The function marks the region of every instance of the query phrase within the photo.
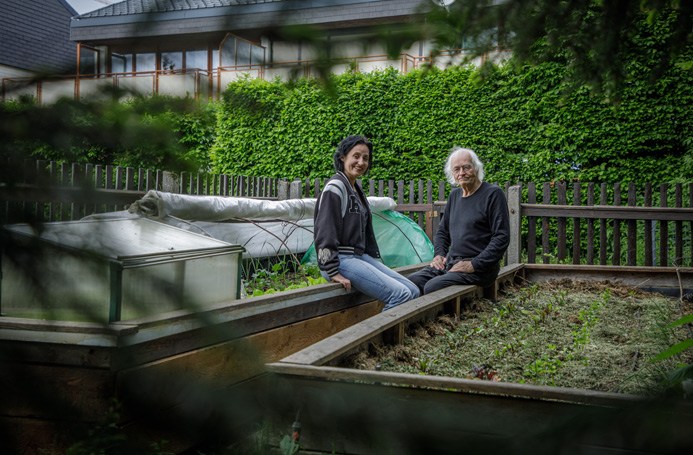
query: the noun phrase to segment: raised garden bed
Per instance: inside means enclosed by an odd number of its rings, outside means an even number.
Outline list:
[[[592,283],[599,292],[589,305],[567,333],[555,332],[573,343],[560,354],[558,340],[541,363],[525,362],[522,370],[503,370],[499,362],[484,370],[484,352],[475,353],[470,366],[457,367],[463,377],[453,377],[445,370],[455,357],[454,350],[438,352],[437,361],[425,362],[420,357],[401,371],[386,371],[386,355],[404,351],[408,331],[448,313],[448,321],[469,316],[463,308],[482,294],[475,286],[460,286],[441,290],[364,321],[270,365],[275,389],[292,398],[283,404],[289,414],[282,424],[288,428],[297,409],[301,409],[303,448],[341,453],[373,453],[373,446],[388,453],[453,452],[478,450],[583,453],[681,453],[692,446],[693,405],[690,401],[658,395],[653,399],[641,394],[654,388],[631,388],[632,382],[621,377],[590,389],[578,381],[568,386],[545,385],[561,378],[554,366],[575,361],[580,375],[586,378],[597,372],[578,368],[591,344],[583,341],[603,336],[617,338],[629,336],[626,329],[620,332],[611,327],[596,328],[592,317],[607,306],[615,305],[613,297],[622,293],[636,305],[646,305],[638,299],[647,295],[638,290],[626,291],[627,285],[676,295],[693,289],[693,269],[587,266],[551,266],[517,265],[503,269],[500,281],[550,290],[552,285],[544,283],[567,278],[598,282],[609,281],[610,285]],[[631,347],[631,355],[620,361],[628,370],[677,338],[661,340],[654,346]],[[537,307],[518,313],[531,319],[532,315],[547,324],[559,312],[569,313],[567,304],[559,310]],[[500,381],[464,378],[477,366],[477,373],[495,371]],[[573,299],[575,288],[555,289],[554,298]],[[489,323],[500,314],[501,299],[495,307],[489,304]],[[539,361],[543,354],[515,345],[518,357],[527,351]],[[677,310],[654,318],[670,323]],[[651,306],[660,309],[678,301],[666,299]],[[512,337],[498,344],[499,355],[505,345],[512,349]],[[553,374],[535,375],[533,384],[528,383],[532,372],[541,373],[542,369]],[[387,354],[374,359],[369,352]],[[429,374],[438,367],[443,375]],[[628,320],[628,327],[635,328],[636,321]],[[359,369],[370,361],[372,369]],[[499,326],[508,314],[497,320]],[[447,330],[452,334],[453,322]],[[625,314],[613,319],[630,317]]]
[[[0,404],[0,435],[0,453],[6,446],[13,454],[59,454],[97,428],[105,427],[104,419],[111,418],[114,428],[123,428],[117,436],[135,440],[141,437],[143,445],[166,439],[166,450],[177,453],[200,442],[197,425],[206,424],[221,432],[229,433],[230,423],[237,426],[251,421],[255,412],[248,403],[258,391],[251,385],[250,390],[223,392],[264,373],[264,362],[277,360],[379,312],[382,305],[357,293],[347,294],[339,284],[326,284],[251,298],[232,300],[193,310],[180,310],[106,324],[89,322],[57,321],[9,317],[0,317],[0,386],[4,394]],[[115,399],[123,405],[122,412],[113,410]]]
[[[652,395],[663,392],[667,384],[667,374],[676,369],[679,363],[693,364],[693,349],[685,351],[678,356],[655,362],[657,355],[692,336],[690,329],[683,325],[669,327],[670,323],[693,311],[693,302],[603,281],[581,281],[565,279],[506,288],[497,302],[477,298],[465,305],[460,316],[442,315],[434,320],[411,326],[403,342],[397,345],[373,346],[345,359],[341,366],[350,368],[566,387],[599,391]]]

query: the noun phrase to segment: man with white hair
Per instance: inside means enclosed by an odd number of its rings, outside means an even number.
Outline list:
[[[463,148],[454,148],[448,157],[445,167],[445,174],[451,184],[459,187],[451,191],[434,240],[434,250],[435,256],[430,265],[408,277],[425,294],[456,284],[488,286],[494,282],[500,269],[500,262],[509,244],[509,220],[507,203],[503,190],[497,186],[484,182],[484,170],[483,165],[474,151]]]

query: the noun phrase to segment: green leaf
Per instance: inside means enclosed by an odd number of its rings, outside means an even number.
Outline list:
[[[652,359],[652,361],[658,361],[666,359],[678,354],[682,352],[687,349],[691,348],[693,345],[693,339],[687,339],[678,343],[664,351],[659,354]]]
[[[673,322],[668,325],[667,327],[671,327],[670,328],[683,325],[689,323],[693,323],[693,314],[688,314]]]

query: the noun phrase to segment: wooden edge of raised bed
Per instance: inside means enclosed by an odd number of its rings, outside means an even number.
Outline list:
[[[37,319],[32,319],[4,316],[0,318],[0,330],[5,329],[19,329],[39,331],[47,331],[49,330],[57,332],[99,334],[127,334],[137,332],[137,326],[129,323],[110,324],[106,325],[101,323],[91,322],[55,321]]]
[[[416,374],[353,369],[329,366],[318,366],[293,364],[283,361],[267,364],[266,368],[269,373],[330,381],[361,382],[397,386],[414,387],[424,389],[444,390],[446,391],[511,397],[549,401],[555,401],[602,406],[621,406],[628,403],[640,403],[649,399],[636,395],[608,392],[594,391],[583,389],[478,380]],[[684,412],[693,416],[693,403],[687,401],[675,400]]]
[[[678,297],[680,293],[693,292],[693,267],[661,267],[627,266],[589,265],[554,264],[525,264],[525,275],[528,281],[533,282],[568,278],[578,280],[608,281],[647,290],[654,290]]]
[[[463,297],[471,297],[480,294],[482,288],[472,285],[458,285],[445,288],[412,300],[387,311],[373,316],[316,343],[281,360],[281,362],[308,365],[323,365],[396,326],[402,337],[405,328],[416,316],[428,311],[436,309],[451,301],[455,301],[454,313],[458,314],[460,310],[460,302]],[[518,272],[523,270],[524,264],[514,264],[503,268],[499,274],[494,289],[497,289],[497,282],[512,280]]]

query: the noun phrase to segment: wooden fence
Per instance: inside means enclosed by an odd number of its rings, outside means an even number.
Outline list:
[[[520,184],[519,201],[521,224],[520,254],[522,262],[663,266],[693,266],[693,183],[656,185],[650,184],[547,183],[530,183]],[[6,169],[12,169],[0,183],[0,224],[37,220],[44,221],[62,221],[79,219],[89,214],[122,210],[151,189],[192,195],[212,195],[274,199],[316,197],[327,179],[288,180],[275,178],[165,172],[112,166],[73,164],[39,161],[27,161],[23,163],[0,163]],[[363,180],[362,185],[368,196],[385,196],[393,198],[398,203],[397,210],[411,217],[432,237],[451,187],[447,182],[426,180]],[[504,184],[507,195],[510,185]]]

